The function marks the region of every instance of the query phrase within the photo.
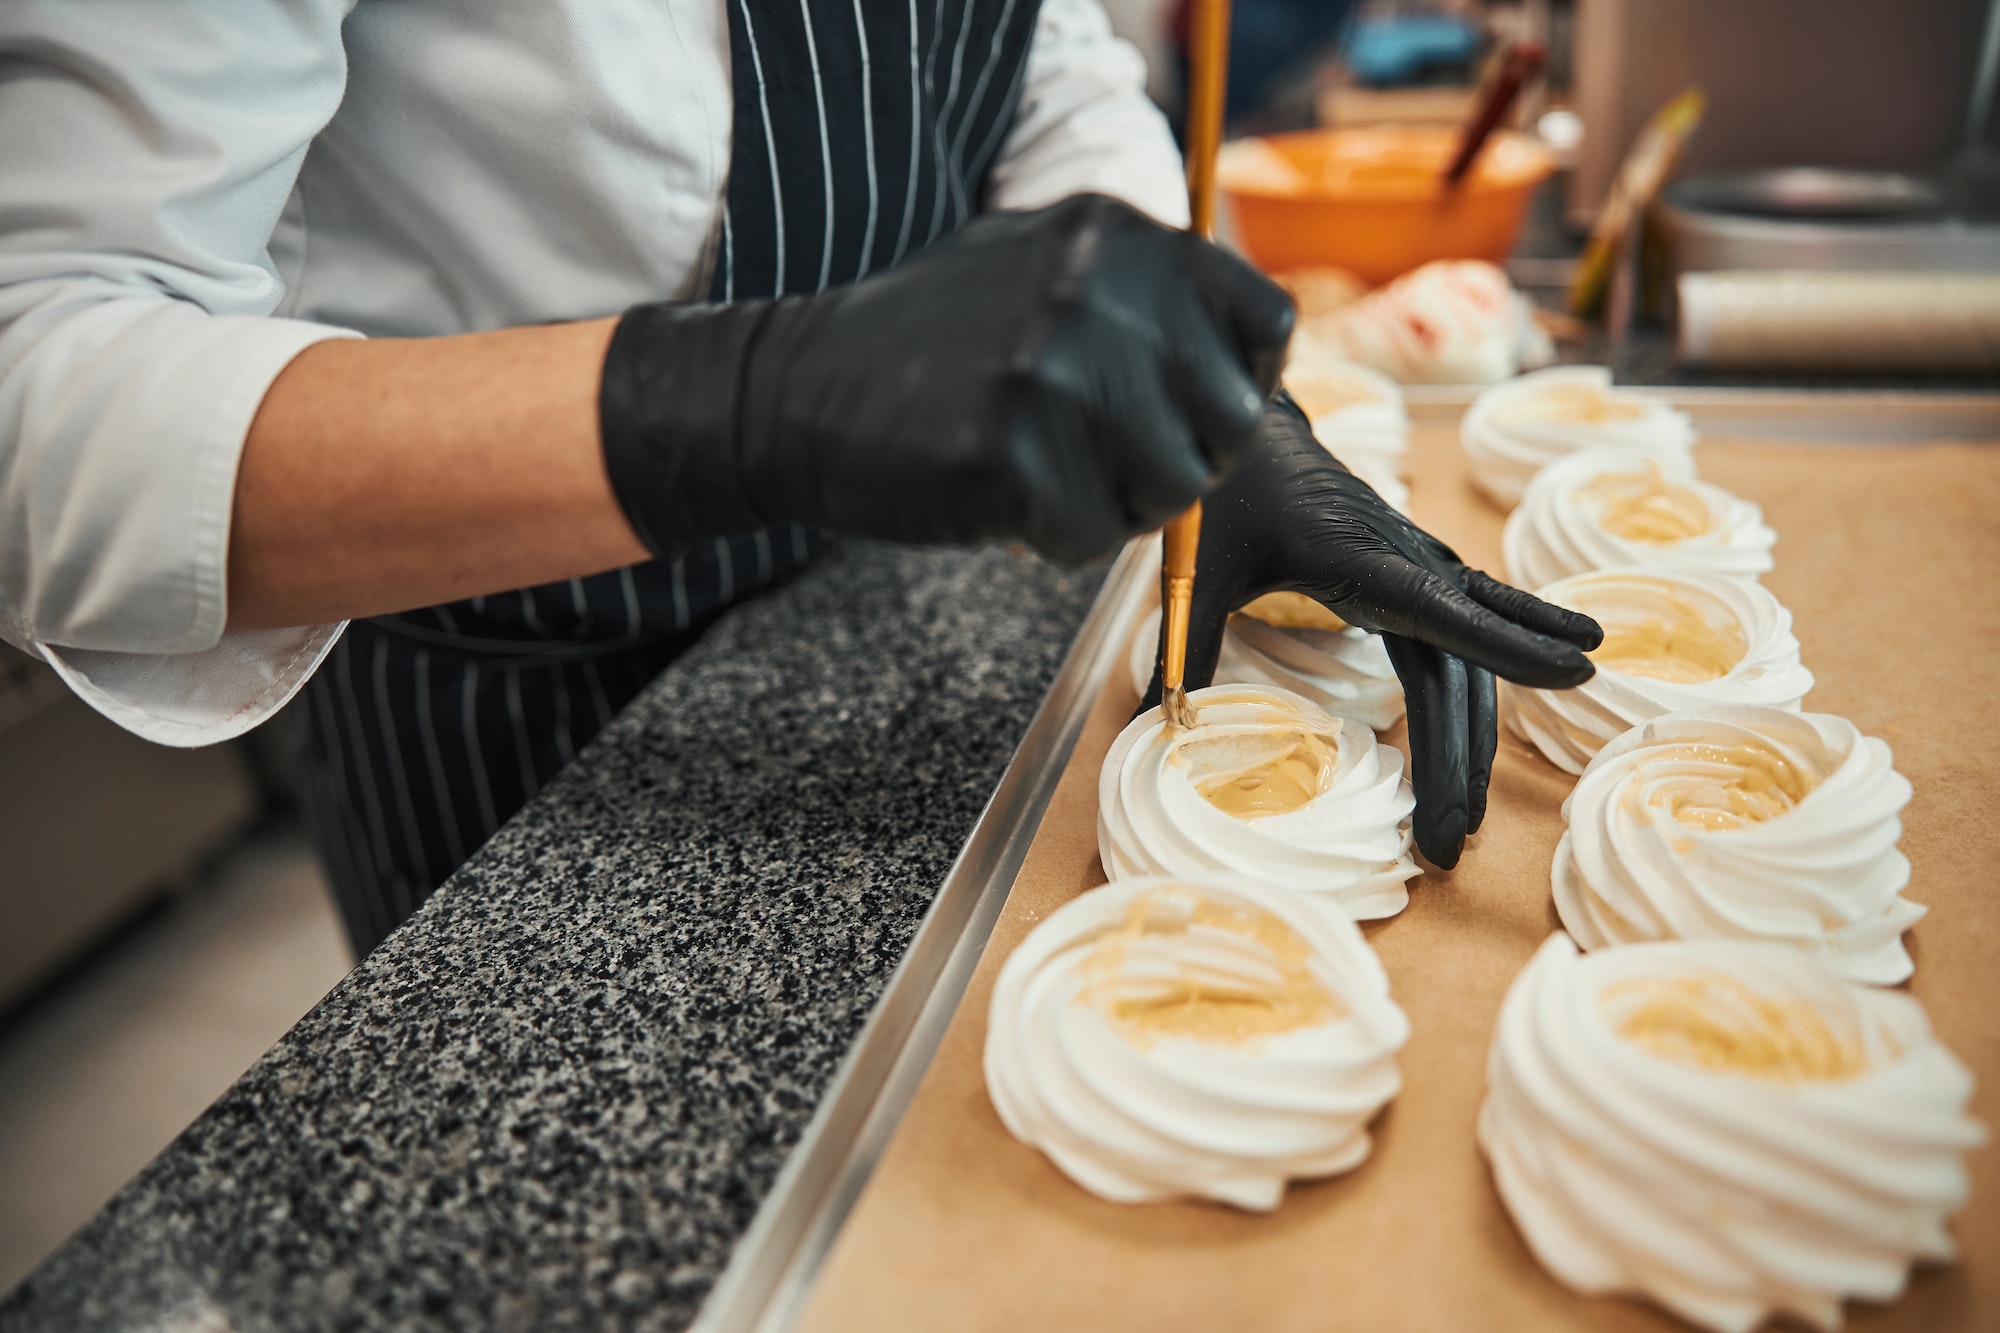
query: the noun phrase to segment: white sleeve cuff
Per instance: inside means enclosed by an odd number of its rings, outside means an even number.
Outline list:
[[[0,450],[0,505],[11,518],[4,538],[8,567],[0,582],[0,634],[48,661],[90,706],[142,737],[178,747],[213,743],[248,731],[292,696],[338,638],[339,624],[229,634],[226,577],[235,483],[245,438],[272,382],[302,349],[330,338],[358,335],[314,323],[250,316],[211,316],[183,302],[118,300],[77,303],[46,326],[4,384],[6,402],[29,408],[10,455]]]
[[[208,745],[237,737],[263,722],[294,696],[331,650],[347,622],[310,627],[226,632],[215,646],[202,652],[166,654],[132,653],[38,645],[41,655],[86,703],[120,726],[149,741],[178,748]]]

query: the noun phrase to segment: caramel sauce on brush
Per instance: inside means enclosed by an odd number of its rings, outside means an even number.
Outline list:
[[[1128,905],[1122,928],[1099,939],[1084,963],[1085,986],[1079,999],[1097,1007],[1126,1039],[1142,1047],[1163,1039],[1183,1039],[1224,1046],[1249,1046],[1266,1037],[1324,1024],[1346,1015],[1346,1009],[1312,970],[1308,943],[1281,919],[1258,908],[1219,903],[1186,889],[1168,888],[1137,895]],[[1211,949],[1201,958],[1188,946],[1204,935],[1208,944],[1233,945],[1219,956]]]
[[[1857,1077],[1868,1069],[1861,1043],[1837,1033],[1817,1008],[1805,1002],[1772,1000],[1727,976],[1707,972],[1613,983],[1599,998],[1615,1034],[1654,1056],[1716,1072],[1738,1074],[1788,1084],[1837,1081]]]
[[[1613,473],[1600,475],[1576,488],[1575,497],[1594,511],[1600,529],[1613,536],[1650,545],[1669,545],[1706,534],[1712,526],[1707,504],[1698,493],[1665,480],[1657,464],[1650,465],[1645,473]]]

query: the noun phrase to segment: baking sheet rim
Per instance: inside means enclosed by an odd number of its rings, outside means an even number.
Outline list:
[[[1109,572],[1041,705],[888,983],[693,1324],[692,1333],[742,1333],[789,1328],[797,1321],[824,1259],[915,1093],[972,977],[1084,725],[1114,671],[1123,667],[1126,644],[1156,578],[1157,555],[1150,535],[1129,541]]]

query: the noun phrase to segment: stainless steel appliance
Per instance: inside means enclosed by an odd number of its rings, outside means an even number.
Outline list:
[[[1985,0],[1579,0],[1575,32],[1575,101],[1584,129],[1567,201],[1572,217],[1587,220],[1602,201],[1621,159],[1652,112],[1681,89],[1696,83],[1708,94],[1708,115],[1687,149],[1685,173],[1793,164],[1895,171],[1941,164],[1967,143],[1987,138],[1990,115],[1968,128],[1968,111],[1981,70],[1991,73]]]

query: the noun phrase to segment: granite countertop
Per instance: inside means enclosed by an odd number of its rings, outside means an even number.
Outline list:
[[[732,612],[94,1219],[0,1305],[0,1330],[353,1328],[678,1329],[691,1320],[808,1120],[1026,730],[1104,576],[997,551],[939,552],[850,544],[787,587]]]

